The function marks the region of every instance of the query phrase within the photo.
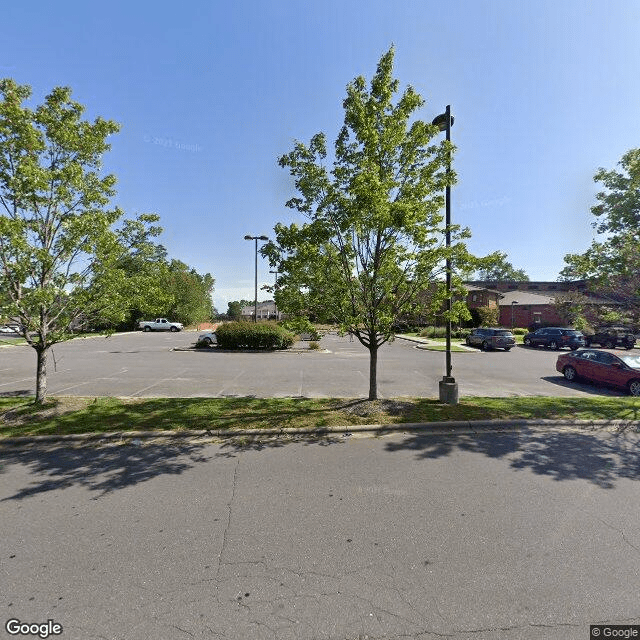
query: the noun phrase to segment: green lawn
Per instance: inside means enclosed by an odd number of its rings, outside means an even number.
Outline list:
[[[640,399],[628,397],[600,397],[560,398],[553,397],[461,398],[459,406],[442,405],[437,400],[420,398],[377,401],[372,403],[362,400],[281,398],[273,399],[239,398],[167,398],[133,399],[52,397],[43,407],[34,406],[32,398],[0,398],[0,438],[27,435],[84,433],[141,430],[222,429],[253,429],[294,427],[319,428],[327,426],[456,420],[501,419],[617,419],[640,420]]]

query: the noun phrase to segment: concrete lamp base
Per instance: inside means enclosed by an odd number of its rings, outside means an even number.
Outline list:
[[[453,377],[444,376],[442,380],[439,383],[439,401],[444,404],[454,405],[458,405],[458,384]]]

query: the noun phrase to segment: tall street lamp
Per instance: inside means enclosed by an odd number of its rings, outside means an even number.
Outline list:
[[[268,241],[268,237],[264,236],[265,235],[257,236],[245,235],[244,238],[246,240],[255,240],[255,285],[254,308],[254,322],[257,323],[257,257],[258,253],[257,244],[258,240],[264,241]]]
[[[518,304],[518,301],[515,301],[515,300],[511,302],[511,329],[515,328],[514,327],[514,305]]]
[[[451,373],[452,368],[451,357],[451,316],[452,305],[451,282],[451,262],[449,251],[451,244],[451,235],[450,231],[451,221],[451,197],[450,193],[451,153],[449,148],[447,162],[447,182],[445,196],[446,211],[445,226],[447,255],[446,262],[446,307],[447,311],[446,332],[446,374],[439,383],[439,402],[454,405],[458,404],[458,385]],[[451,127],[455,120],[451,114],[450,105],[446,106],[446,111],[433,119],[432,124],[438,127],[440,131],[446,131],[446,141],[450,142]]]

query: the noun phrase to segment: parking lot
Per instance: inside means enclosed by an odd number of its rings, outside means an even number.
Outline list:
[[[330,352],[307,352],[233,353],[210,350],[177,350],[193,345],[197,336],[195,332],[165,333],[142,333],[138,332],[107,337],[80,338],[54,346],[50,352],[48,364],[48,390],[51,395],[141,397],[225,397],[244,396],[267,397],[366,397],[368,393],[369,368],[369,352],[357,342],[332,334],[323,337],[320,345]],[[562,396],[599,395],[622,395],[617,390],[588,384],[568,383],[554,370],[558,352],[518,346],[510,351],[452,353],[453,374],[458,382],[460,396],[493,396],[498,397],[526,395]],[[378,359],[378,388],[380,397],[438,397],[438,382],[444,374],[445,353],[416,348],[415,343],[397,339],[381,348]],[[27,346],[0,347],[0,395],[35,394],[35,352]]]

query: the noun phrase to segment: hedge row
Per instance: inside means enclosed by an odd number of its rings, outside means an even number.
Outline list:
[[[271,323],[235,322],[221,324],[216,331],[218,347],[224,349],[285,349],[294,344],[294,336],[283,328]]]

